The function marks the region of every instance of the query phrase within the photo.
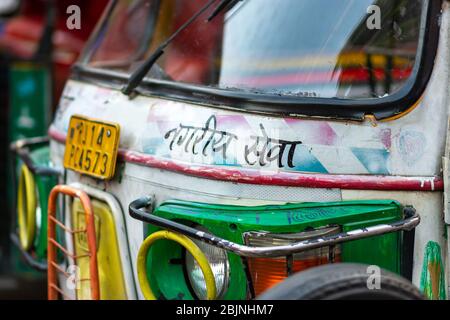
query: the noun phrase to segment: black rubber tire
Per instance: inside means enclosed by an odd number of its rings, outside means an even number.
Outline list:
[[[256,299],[261,300],[423,300],[424,296],[419,291],[412,283],[396,274],[381,269],[380,289],[368,289],[367,282],[370,275],[367,271],[368,265],[348,263],[339,263],[337,264],[330,264],[306,270],[290,277],[283,282],[265,292]]]

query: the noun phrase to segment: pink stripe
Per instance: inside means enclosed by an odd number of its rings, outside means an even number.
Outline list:
[[[429,191],[443,191],[443,180],[439,177],[415,177],[393,176],[353,175],[310,174],[291,172],[282,172],[264,175],[259,170],[239,168],[240,169],[225,168],[217,166],[196,165],[175,160],[163,159],[149,155],[127,150],[119,149],[119,155],[120,159],[127,162],[198,177],[216,180],[259,185],[268,185],[298,187],[309,188],[332,188],[356,190]],[[53,128],[49,128],[49,136],[54,140],[61,143],[65,143],[66,135]]]
[[[311,144],[326,145],[333,146],[331,145],[336,145],[338,136],[330,125],[326,122],[322,122],[299,119],[294,119],[288,118],[284,120],[290,128],[295,132],[301,132],[302,138],[303,143]]]

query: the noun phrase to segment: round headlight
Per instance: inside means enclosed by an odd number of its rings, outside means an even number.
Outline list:
[[[217,293],[217,300],[223,297],[227,289],[229,280],[229,264],[227,254],[225,250],[213,246],[197,240],[193,240],[206,257],[214,275]],[[205,300],[207,295],[206,284],[203,274],[198,263],[189,252],[186,252],[186,269],[191,286],[197,297],[202,300]]]

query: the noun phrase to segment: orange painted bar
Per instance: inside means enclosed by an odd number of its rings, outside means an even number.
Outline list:
[[[58,185],[52,189],[49,197],[48,208],[48,282],[48,300],[57,300],[59,291],[57,290],[57,271],[53,264],[57,264],[57,258],[56,247],[53,241],[56,241],[56,213],[57,199],[59,194],[66,195],[75,198],[79,198],[83,207],[85,213],[88,248],[90,253],[90,276],[91,298],[93,300],[99,300],[100,298],[99,280],[96,250],[97,246],[96,241],[93,208],[89,197],[86,193],[78,189],[64,185]]]

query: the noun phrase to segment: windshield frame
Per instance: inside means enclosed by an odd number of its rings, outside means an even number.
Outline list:
[[[439,40],[441,11],[443,0],[424,0],[424,11],[422,15],[416,60],[412,73],[401,89],[391,95],[379,98],[361,99],[351,99],[290,96],[248,92],[202,86],[193,84],[155,79],[146,77],[135,91],[139,94],[154,96],[174,100],[243,112],[257,113],[279,117],[315,117],[362,121],[368,115],[373,116],[378,120],[388,119],[402,114],[413,108],[421,98],[431,77],[434,65]],[[130,76],[126,73],[91,67],[87,65],[88,58],[92,52],[96,33],[95,31],[91,40],[86,47],[83,57],[73,68],[72,79],[91,82],[108,86],[117,89],[122,89],[126,84]],[[105,17],[109,14],[117,0],[112,0],[109,7],[105,12]],[[103,18],[97,28],[102,29],[108,21]]]

